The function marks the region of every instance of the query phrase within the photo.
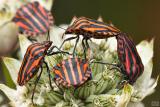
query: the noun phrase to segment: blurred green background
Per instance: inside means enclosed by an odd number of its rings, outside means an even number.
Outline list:
[[[154,47],[154,51],[153,66],[154,64],[152,77],[156,78],[160,71],[160,44],[159,46],[160,40],[160,0],[62,0],[55,0],[54,4],[52,8],[52,12],[55,18],[55,23],[58,25],[64,23],[65,23],[69,24],[71,20],[74,15],[78,16],[83,16],[95,19],[100,15],[102,16],[105,22],[110,21],[112,21],[115,26],[116,26],[123,31],[130,34],[136,44],[145,39],[150,40],[154,37],[155,39]],[[159,93],[160,87],[160,82],[156,88],[156,92],[148,97],[147,97],[142,101],[144,102],[146,107],[150,107],[153,101],[154,102],[155,101],[160,103],[160,91]]]
[[[160,40],[160,0],[62,0],[55,0],[52,8],[52,12],[55,18],[55,25],[59,25],[64,23],[69,24],[73,16],[83,16],[91,18],[96,19],[101,15],[104,21],[105,22],[112,21],[114,25],[120,29],[124,32],[130,34],[136,44],[145,39],[150,40],[154,37],[155,39],[154,47],[154,51],[153,66],[154,64],[152,77],[156,78],[159,73],[160,69],[160,63],[159,58],[160,60],[160,53],[159,55],[160,49],[160,44],[159,46]],[[152,102],[156,101],[160,103],[160,91],[159,93],[160,87],[160,82],[156,88],[156,92],[148,97],[146,97],[143,101],[146,107],[150,107]],[[15,87],[14,86],[10,81],[9,77],[5,78],[4,79],[4,75],[8,75],[8,73],[7,72],[3,72],[3,74],[0,74],[0,82],[1,81],[5,81],[5,84],[9,84],[11,87]],[[2,71],[6,71],[5,68],[0,67],[0,73],[2,73],[2,72]],[[1,62],[1,66],[3,65]]]

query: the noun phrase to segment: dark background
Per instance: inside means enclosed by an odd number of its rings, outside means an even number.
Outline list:
[[[69,24],[71,20],[74,15],[78,16],[83,16],[95,19],[100,15],[102,16],[105,22],[110,21],[112,21],[114,25],[123,31],[130,34],[136,44],[145,39],[150,40],[154,37],[155,38],[154,49],[154,53],[153,64],[154,64],[152,77],[156,78],[159,73],[160,69],[160,60],[159,62],[160,56],[160,44],[159,46],[160,40],[160,0],[55,0],[54,4],[52,8],[52,13],[54,14],[56,26],[57,25],[65,23]],[[145,98],[143,101],[144,102],[146,107],[150,107],[153,102],[159,102],[160,105],[160,91],[159,93],[160,88],[160,84],[159,82],[156,88],[156,92],[153,94]]]

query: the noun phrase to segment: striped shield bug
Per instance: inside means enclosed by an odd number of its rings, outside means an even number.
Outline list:
[[[83,59],[75,57],[73,58],[69,58],[57,64],[53,67],[53,71],[55,74],[54,80],[60,84],[66,87],[74,86],[76,86],[74,87],[79,86],[89,79],[91,76],[91,69],[89,68],[89,64],[87,59]]]
[[[69,26],[62,37],[62,39],[65,34],[75,34],[78,36],[68,38],[64,40],[60,47],[61,48],[65,42],[73,39],[76,39],[76,42],[74,47],[73,54],[74,54],[76,46],[77,46],[77,42],[79,41],[79,35],[82,35],[83,36],[82,43],[84,49],[84,53],[87,48],[89,48],[88,42],[87,41],[91,38],[100,39],[104,39],[110,37],[117,36],[121,31],[115,27],[110,24],[106,24],[100,21],[95,20],[84,17],[79,17],[81,18],[77,18],[73,23],[73,24],[70,25],[72,26]],[[84,43],[85,40],[86,46]]]
[[[77,87],[81,85],[89,79],[91,79],[92,73],[90,66],[93,63],[105,64],[114,65],[112,64],[106,63],[98,61],[97,61],[94,59],[86,59],[75,57],[72,58],[68,57],[70,58],[61,61],[61,62],[57,64],[53,67],[53,71],[55,74],[54,80],[58,83],[65,87],[68,87],[73,86]]]
[[[143,72],[144,71],[144,67],[140,57],[138,53],[135,45],[132,40],[128,37],[127,36],[125,33],[123,33],[119,34],[116,38],[117,38],[117,50],[119,59],[121,64],[122,64],[121,69],[122,73],[127,76],[126,77],[126,78],[130,84],[133,84],[137,79]]]
[[[51,46],[52,44],[52,42],[50,41],[45,41],[42,43],[33,43],[28,47],[23,59],[18,75],[17,82],[20,86],[23,86],[24,85],[38,73],[40,67],[41,69],[41,70],[35,82],[35,84],[32,95],[32,103],[33,101],[34,94],[36,87],[36,86],[41,76],[43,69],[42,65],[45,64],[45,65],[47,69],[47,71],[49,75],[49,79],[51,88],[52,88],[50,76],[49,68],[47,64],[44,59],[47,54],[47,56],[54,55],[60,53],[66,53],[68,52],[59,51],[55,51],[54,53],[53,49],[55,48],[59,49],[55,46]]]
[[[36,2],[27,3],[27,4],[20,7],[17,11],[15,17],[11,20],[14,22],[19,26],[19,29],[20,33],[24,33],[28,35],[29,36],[36,36],[38,35],[47,33],[52,25],[53,25],[53,16],[52,16],[50,11],[46,10],[43,6],[38,3],[40,2],[34,1]]]

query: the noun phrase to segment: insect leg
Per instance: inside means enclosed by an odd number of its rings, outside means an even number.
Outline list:
[[[28,39],[33,42],[37,42],[37,40],[36,39],[31,37],[30,35],[28,38]]]
[[[90,47],[88,41],[88,40],[92,40],[88,38],[85,39],[85,40],[87,48],[88,59],[90,59],[90,51],[91,53]]]
[[[75,50],[78,42],[79,40],[79,36],[78,34],[76,41],[73,51],[73,58],[74,56]]]
[[[41,71],[37,78],[35,82],[35,85],[33,90],[31,100],[32,98],[32,103],[34,104],[33,100],[36,87],[39,80],[41,76],[43,69],[41,66]]]
[[[83,38],[82,41],[82,45],[84,52],[83,51],[85,58],[86,60],[86,47],[84,43],[85,38]]]
[[[59,49],[61,49],[63,45],[66,41],[69,41],[73,39],[77,38],[77,36],[75,37],[71,37],[64,40],[61,45]]]
[[[55,52],[47,53],[48,57],[49,56],[61,53],[62,55],[62,53],[65,54],[63,53],[68,54],[70,55],[70,53],[63,51],[57,51]]]
[[[69,52],[61,51],[57,46],[53,46],[49,49],[51,50],[48,50],[47,54],[48,56],[60,53],[70,54],[69,55],[71,54]],[[59,50],[60,51],[53,52],[54,47],[55,48]]]
[[[87,48],[88,50],[90,47],[88,43],[88,40],[91,40],[87,38],[85,40]]]
[[[47,62],[44,61],[44,63],[46,66],[48,74],[49,79],[49,83],[52,90],[53,90],[53,89],[51,81],[51,77],[49,69]]]
[[[50,31],[48,29],[48,34],[46,40],[49,40],[50,42]]]
[[[114,66],[109,70],[116,69],[118,69],[116,70],[121,71],[121,69],[118,64],[114,64],[106,62],[98,61],[94,61],[94,59],[90,61],[90,64],[95,63],[103,64],[108,65]]]

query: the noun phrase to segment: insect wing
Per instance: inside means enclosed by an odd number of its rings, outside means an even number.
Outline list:
[[[130,83],[133,84],[136,80],[142,73],[144,69],[144,67],[142,63],[141,59],[138,53],[135,45],[132,40],[128,37],[126,35],[122,34],[122,35],[117,36],[117,41],[118,45],[117,43],[118,47],[117,45],[118,55],[120,60],[123,66],[123,68],[122,72],[127,75]]]

